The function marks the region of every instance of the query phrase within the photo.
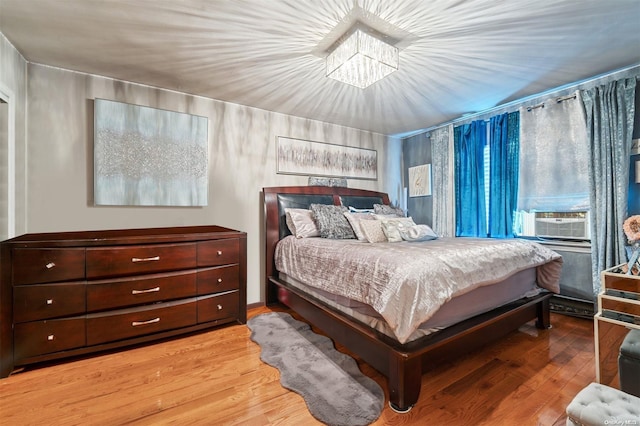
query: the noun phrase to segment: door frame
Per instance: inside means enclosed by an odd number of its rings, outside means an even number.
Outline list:
[[[15,168],[16,162],[15,125],[15,97],[13,92],[0,81],[0,99],[8,105],[7,142],[7,220],[7,237],[12,239],[15,235],[16,193]],[[0,141],[1,144],[5,141]]]

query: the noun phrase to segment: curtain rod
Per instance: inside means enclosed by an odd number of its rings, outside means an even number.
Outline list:
[[[629,72],[635,69],[639,73],[635,76],[636,80],[640,80],[640,63],[602,74],[597,75],[587,79],[561,86],[542,92],[509,102],[481,111],[473,113],[432,126],[424,129],[418,130],[410,135],[400,138],[405,139],[419,134],[428,133],[442,127],[471,119],[471,118],[486,114],[503,109],[505,109],[531,101],[540,97],[544,97],[559,91],[575,89],[582,86],[604,78],[610,77],[616,74]]]
[[[572,100],[577,98],[577,94],[573,94],[568,96],[556,98],[556,103],[561,103],[568,100]],[[527,107],[526,110],[529,112],[535,109],[539,108],[543,108],[545,107],[545,103],[544,102],[539,104]]]
[[[536,105],[528,107],[527,106],[527,111],[531,111],[538,108],[544,108],[545,106],[545,104],[543,103]]]
[[[556,102],[559,103],[563,102],[567,100],[576,99],[578,95],[574,94],[569,96],[564,97],[560,97],[556,99]]]

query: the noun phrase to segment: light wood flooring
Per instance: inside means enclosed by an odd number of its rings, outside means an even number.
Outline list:
[[[249,339],[250,332],[245,325],[234,325],[215,330],[131,349],[24,371],[0,380],[0,425],[115,425],[124,424],[147,425],[177,424],[228,425],[320,425],[309,413],[301,396],[280,387],[278,370],[260,362],[260,347]],[[387,405],[375,425],[564,425],[566,407],[577,392],[595,379],[593,332],[593,321],[552,314],[552,330],[539,331],[530,322],[500,341],[468,355],[438,366],[423,376],[420,399],[412,411],[403,415],[394,413]],[[368,365],[359,362],[362,371],[385,388],[385,379]],[[249,310],[249,317],[269,311],[268,307]]]

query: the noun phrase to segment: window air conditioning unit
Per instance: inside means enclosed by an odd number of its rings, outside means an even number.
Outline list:
[[[590,240],[589,211],[578,211],[574,212],[535,212],[535,235],[541,238]]]

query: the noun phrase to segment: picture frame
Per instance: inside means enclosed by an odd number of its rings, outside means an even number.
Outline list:
[[[207,117],[102,99],[94,99],[94,205],[102,206],[206,206],[208,202],[208,123]]]
[[[277,173],[312,176],[338,177],[352,179],[377,180],[377,150],[359,148],[341,145],[277,136]]]
[[[408,168],[409,184],[409,197],[432,196],[431,177],[431,164],[425,164],[423,165],[416,166]]]

